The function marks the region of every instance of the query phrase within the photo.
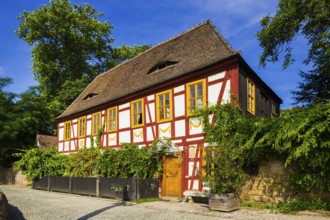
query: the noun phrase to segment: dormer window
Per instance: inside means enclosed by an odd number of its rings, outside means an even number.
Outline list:
[[[174,65],[178,63],[178,61],[163,61],[165,62],[161,62],[157,64],[149,70],[148,74],[152,73],[165,68],[169,66],[170,66]]]
[[[83,100],[86,101],[84,100],[88,100],[92,98],[93,98],[99,94],[96,93],[89,93],[88,96],[87,94]]]

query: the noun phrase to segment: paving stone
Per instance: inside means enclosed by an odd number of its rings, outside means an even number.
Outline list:
[[[207,204],[193,204],[177,201],[179,200],[167,201],[161,201],[138,204],[131,202],[124,202],[115,200],[76,195],[35,190],[28,188],[21,188],[13,186],[1,185],[0,188],[6,195],[9,203],[8,216],[9,220],[23,219],[32,220],[57,220],[76,219],[80,220],[89,219],[158,219],[169,219],[174,220],[178,219],[182,220],[187,219],[191,220],[218,219],[229,219],[238,220],[259,219],[302,220],[329,219],[330,216],[307,212],[303,212],[297,215],[292,215],[278,214],[274,213],[269,210],[259,210],[244,208],[228,213],[209,210]]]

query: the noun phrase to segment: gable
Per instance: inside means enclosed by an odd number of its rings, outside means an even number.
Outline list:
[[[228,43],[216,29],[209,20],[177,36],[151,48],[134,58],[96,77],[90,84],[77,98],[57,119],[60,119],[92,108],[99,105],[116,100],[139,91],[144,90],[159,84],[190,73],[238,54]],[[91,98],[86,98],[91,94],[99,94]]]

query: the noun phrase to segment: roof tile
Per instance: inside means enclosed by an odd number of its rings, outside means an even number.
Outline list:
[[[120,98],[148,88],[183,75],[187,74],[225,59],[234,55],[238,54],[217,30],[209,19],[191,29],[151,48],[137,56],[119,65],[96,77],[90,84],[63,113],[57,119],[63,118],[71,115]],[[148,75],[150,70],[158,64],[167,61],[175,61],[177,63],[156,71]],[[98,95],[90,99],[83,100],[87,95],[95,92]]]

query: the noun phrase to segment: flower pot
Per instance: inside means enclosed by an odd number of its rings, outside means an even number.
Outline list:
[[[234,193],[225,193],[220,195],[218,194],[212,193],[210,194],[209,203],[209,209],[213,210],[229,212],[232,211],[239,209],[240,203],[239,197],[238,194]]]

